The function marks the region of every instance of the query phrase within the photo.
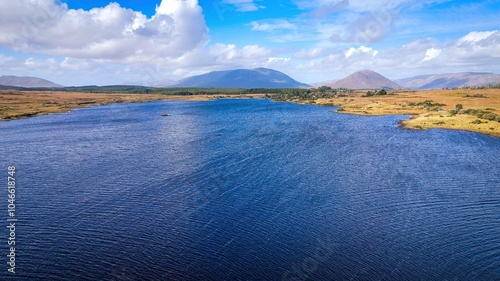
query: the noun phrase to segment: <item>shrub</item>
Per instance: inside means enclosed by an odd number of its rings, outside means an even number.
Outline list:
[[[491,120],[495,120],[497,116],[495,115],[497,114],[491,113],[486,113],[482,115],[483,120],[484,119]]]
[[[478,124],[487,123],[489,122],[485,121],[484,122],[479,119],[477,119],[471,122],[473,124]]]

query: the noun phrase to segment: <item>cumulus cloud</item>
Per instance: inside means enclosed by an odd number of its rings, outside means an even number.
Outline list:
[[[351,56],[362,55],[367,54],[373,58],[374,57],[379,53],[378,51],[373,49],[369,47],[363,46],[361,46],[357,48],[351,48],[345,52],[345,57],[348,58],[353,57]]]
[[[461,38],[455,43],[450,44],[443,49],[442,56],[444,56],[446,60],[451,60],[452,62],[464,64],[475,64],[483,63],[488,64],[493,63],[500,64],[500,30],[493,30],[495,31],[475,32],[471,32]]]
[[[221,2],[228,4],[234,5],[235,6],[237,11],[243,12],[247,12],[256,11],[260,8],[264,8],[263,6],[259,6],[254,3],[254,0],[224,0]]]
[[[434,48],[427,49],[425,56],[422,62],[429,61],[437,57],[441,54],[442,50]]]
[[[52,0],[25,0],[21,1],[1,1],[0,10],[5,11],[0,19],[0,45],[6,46],[16,51],[31,52],[36,52],[45,54],[81,58],[99,59],[112,61],[133,62],[152,60],[157,57],[170,56],[178,56],[201,45],[205,44],[208,40],[208,32],[201,9],[197,0],[163,0],[157,8],[156,13],[151,19],[139,12],[124,8],[116,3],[112,3],[102,8],[94,8],[89,11],[68,9],[67,4],[60,4]]]
[[[498,31],[485,31],[483,32],[471,32],[464,36],[457,41],[458,45],[467,44],[473,44],[486,40],[492,36],[498,38]]]
[[[314,79],[338,79],[360,69],[371,69],[388,74],[391,79],[402,78],[422,74],[474,71],[500,72],[500,31],[471,32],[456,40],[445,44],[440,44],[437,40],[430,38],[414,40],[398,47],[387,48],[382,50],[377,50],[366,46],[354,47],[347,49],[340,48],[323,51],[320,55],[313,57],[304,57],[311,59],[296,66],[299,70],[308,69],[307,74]],[[305,55],[313,50],[303,50],[298,54]],[[339,76],[325,76],[325,73],[333,73]]]

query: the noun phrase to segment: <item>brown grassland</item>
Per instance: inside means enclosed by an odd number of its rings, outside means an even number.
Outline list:
[[[380,115],[393,114],[412,115],[411,119],[402,121],[402,126],[411,129],[422,129],[437,128],[463,130],[478,132],[500,137],[500,122],[493,120],[484,120],[468,114],[451,114],[449,110],[454,110],[457,104],[462,104],[463,110],[470,109],[486,110],[496,114],[500,114],[500,89],[458,89],[453,90],[401,91],[394,91],[387,95],[381,96],[361,97],[366,92],[359,92],[343,97],[338,97],[330,99],[320,99],[314,102],[319,105],[326,104],[342,107],[341,113],[368,115]],[[8,120],[54,113],[67,112],[74,108],[126,102],[144,102],[160,100],[210,100],[216,97],[212,95],[175,96],[152,94],[108,94],[65,92],[34,91],[0,90],[0,120]],[[431,110],[414,104],[428,100],[444,105]],[[255,95],[245,95],[245,97],[264,97],[256,93]],[[231,97],[240,97],[238,94]]]
[[[362,97],[365,92],[352,94],[347,97],[342,97],[331,99],[324,99],[316,101],[316,104],[329,104],[341,107],[341,113],[366,115],[380,115],[393,114],[412,115],[412,118],[401,122],[402,127],[410,129],[424,129],[437,128],[463,130],[478,132],[500,137],[500,122],[492,120],[484,120],[468,114],[451,114],[449,110],[455,110],[455,106],[460,103],[463,107],[463,110],[470,109],[485,110],[493,113],[500,114],[500,89],[455,89],[453,90],[433,90],[411,91],[393,91],[388,95],[380,96]],[[423,102],[427,100],[431,100],[435,103],[444,104],[443,106],[436,107],[437,111],[427,109],[421,106],[416,106],[411,104]],[[478,120],[482,122],[479,124],[475,124]],[[481,95],[481,97],[475,97],[475,95]]]
[[[60,113],[69,111],[75,108],[85,107],[109,104],[113,103],[144,102],[162,100],[186,100],[201,101],[214,99],[214,96],[204,95],[181,96],[152,94],[106,94],[90,93],[47,91],[28,91],[6,90],[0,90],[0,120],[8,120],[36,116],[53,113]],[[260,97],[263,95],[250,95],[253,97]]]

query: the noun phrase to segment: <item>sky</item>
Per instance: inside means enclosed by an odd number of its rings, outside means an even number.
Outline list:
[[[356,71],[367,69],[374,70],[391,79],[399,79],[417,75],[462,72],[487,72],[500,73],[500,1],[396,0],[285,0],[281,1],[259,0],[117,0],[113,2],[106,0],[0,0],[0,75],[37,76],[66,86],[131,84],[150,86],[163,86],[186,77],[218,70],[265,67],[281,71],[300,82],[313,83],[340,79]]]

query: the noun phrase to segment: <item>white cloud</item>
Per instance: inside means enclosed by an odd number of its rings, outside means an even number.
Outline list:
[[[235,6],[237,11],[243,12],[247,12],[256,11],[259,9],[265,8],[262,6],[257,6],[254,2],[254,0],[224,0],[221,2],[228,4],[234,5]]]
[[[479,32],[471,32],[459,39],[456,43],[446,46],[443,51],[444,59],[449,60],[458,64],[488,64],[495,63],[500,65],[500,30],[493,30],[495,31]]]
[[[484,32],[471,32],[466,35],[458,40],[458,44],[462,44],[467,43],[473,44],[480,41],[487,39],[491,36],[499,32],[497,31],[486,31]]]
[[[291,58],[287,57],[288,58],[280,57],[269,57],[268,59],[268,63],[286,63],[291,61]]]
[[[308,0],[294,0],[293,2],[301,9],[316,10],[323,15],[335,12],[339,10],[346,9],[358,12],[370,12],[384,10],[393,10],[403,6],[415,7],[430,4],[434,4],[452,1],[450,0],[423,0],[419,1],[407,0],[373,0],[369,1],[363,0],[318,0],[314,1]],[[323,9],[323,13],[319,11]]]
[[[208,32],[201,9],[197,0],[163,0],[157,8],[156,15],[149,19],[141,13],[126,9],[116,3],[112,3],[102,8],[94,8],[89,11],[68,9],[67,4],[58,4],[52,0],[38,0],[36,1],[3,1],[0,5],[1,12],[0,23],[0,45],[6,46],[16,51],[41,53],[52,55],[126,62],[151,61],[158,57],[178,56],[201,45],[205,44],[208,40]]]
[[[324,50],[321,48],[316,47],[308,50],[302,49],[294,54],[294,57],[301,59],[311,59],[316,58],[324,54]]]
[[[18,65],[17,66],[18,69],[30,70],[31,69],[55,69],[57,66],[56,60],[54,58],[42,59],[37,59],[32,57],[28,57],[30,58],[25,59],[23,63]]]
[[[252,30],[261,31],[271,31],[279,29],[291,29],[289,30],[297,29],[297,25],[293,24],[286,20],[276,20],[272,22],[264,22],[260,23],[255,21],[251,22]]]
[[[86,70],[90,70],[94,67],[91,66],[95,64],[94,63],[86,59],[80,59],[70,58],[66,57],[60,64],[60,68],[63,70],[74,70],[79,71]]]
[[[421,61],[423,62],[432,60],[439,56],[441,54],[442,50],[434,48],[430,48],[426,51],[424,59]]]
[[[336,43],[363,43],[380,42],[389,36],[395,29],[402,18],[407,20],[404,16],[400,16],[401,13],[420,9],[424,6],[431,5],[451,0],[424,0],[420,1],[404,0],[375,0],[371,1],[361,0],[319,0],[315,1],[305,0],[293,0],[298,8],[303,10],[302,18],[308,18],[315,24],[311,26],[309,22],[299,26],[306,26],[315,31],[324,34],[324,26],[330,27],[328,33],[327,40]]]
[[[9,56],[5,56],[2,54],[0,54],[0,67],[2,67],[10,65],[15,62],[15,59],[13,57]]]
[[[423,74],[476,71],[500,72],[500,30],[482,32],[472,32],[446,44],[442,44],[431,38],[411,41],[399,47],[387,48],[379,51],[366,46],[355,48],[344,49],[340,48],[323,51],[321,55],[294,67],[300,70],[307,69],[308,81],[303,79],[306,83],[321,80],[329,80],[342,78],[355,71],[363,69],[371,69],[387,74],[389,78],[394,79]],[[324,75],[332,72],[337,75]]]
[[[372,57],[376,57],[379,52],[369,47],[363,46],[361,46],[357,48],[351,48],[345,52],[345,57],[348,58],[352,57],[353,55],[368,54]]]
[[[262,47],[258,45],[247,45],[242,48],[238,49],[236,45],[232,44],[225,44],[219,43],[214,45],[209,48],[209,54],[215,58],[216,64],[221,64],[225,65],[232,64],[239,64],[247,62],[251,62],[266,61],[271,54],[272,54],[271,50]]]

